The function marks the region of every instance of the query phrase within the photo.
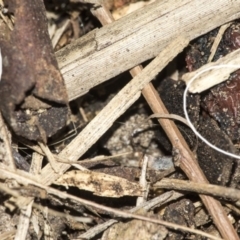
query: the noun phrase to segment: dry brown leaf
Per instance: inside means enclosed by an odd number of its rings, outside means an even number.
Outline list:
[[[144,191],[138,183],[131,182],[125,179],[116,176],[108,175],[104,173],[88,171],[81,171],[73,170],[75,171],[70,171],[61,176],[55,183],[55,184],[67,186],[67,187],[72,186],[77,187],[80,189],[90,191],[99,196],[111,197],[116,198],[124,196],[142,196],[143,191]]]

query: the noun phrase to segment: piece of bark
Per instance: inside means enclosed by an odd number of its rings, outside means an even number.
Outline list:
[[[66,90],[52,47],[47,28],[47,21],[45,15],[45,9],[42,1],[34,0],[8,0],[8,10],[14,17],[14,27],[11,31],[6,24],[0,20],[0,45],[2,50],[3,68],[2,78],[0,84],[0,104],[1,110],[5,118],[16,134],[29,139],[46,141],[46,138],[54,134],[59,129],[65,125],[67,118],[67,103],[68,99]],[[24,102],[26,96],[31,100]],[[20,106],[24,103],[24,107]]]
[[[69,96],[69,100],[72,100],[87,93],[91,88],[143,62],[154,57],[165,48],[170,41],[181,35],[190,41],[195,38],[227,22],[240,17],[240,2],[224,0],[216,1],[210,1],[204,0],[198,1],[186,0],[180,1],[171,0],[167,1],[157,1],[122,18],[100,29],[96,29],[79,39],[75,41],[56,53],[60,68],[64,78]]]
[[[182,191],[196,192],[197,193],[204,194],[217,197],[224,198],[229,200],[230,199],[234,201],[240,199],[240,192],[239,190],[234,188],[224,187],[216,185],[203,183],[195,183],[195,182],[176,179],[171,179],[163,178],[153,186],[155,187],[167,189],[172,189]]]

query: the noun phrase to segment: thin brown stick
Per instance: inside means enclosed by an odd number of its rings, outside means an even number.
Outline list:
[[[177,149],[179,152],[179,166],[192,181],[196,182],[205,183],[209,183],[198,165],[194,155],[191,151],[188,146],[174,122],[167,119],[159,119],[159,123],[160,123],[172,144],[173,148]],[[223,208],[219,202],[212,198],[204,195],[200,195],[201,198],[209,212],[213,218],[214,222],[222,236],[227,239],[239,239]],[[143,88],[142,93],[147,102],[154,113],[169,114],[154,87],[150,82]],[[94,15],[98,17],[99,14],[99,18],[102,24],[107,24],[111,22],[110,12],[106,10],[103,6],[102,8],[98,8],[93,11]],[[138,66],[133,68],[130,72],[133,77],[139,74],[142,70],[142,66]],[[105,14],[109,16],[104,19]]]
[[[183,170],[190,180],[199,183],[208,183],[208,182],[202,171],[196,161],[194,154],[192,153],[177,127],[173,121],[166,119],[159,119],[159,124],[160,123],[172,144],[173,148],[175,149],[178,154],[178,163],[179,167]],[[211,197],[204,195],[200,195],[201,199],[208,210],[213,219],[213,220],[222,236],[226,239],[236,240],[239,239],[237,234],[229,220],[226,213],[220,203],[220,202]],[[145,97],[150,105],[151,109],[156,113],[158,112],[168,114],[168,112],[155,89],[152,84],[148,84],[143,91],[144,98]]]
[[[176,179],[168,179],[164,178],[152,186],[154,187],[167,189],[171,189],[185,191],[195,192],[201,194],[207,194],[205,195],[215,196],[234,200],[240,200],[240,190],[232,188],[226,187],[210,184],[201,183],[197,183],[189,181],[180,180]]]

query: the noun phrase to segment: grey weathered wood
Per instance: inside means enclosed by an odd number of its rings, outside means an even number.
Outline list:
[[[100,29],[96,29],[62,49],[56,53],[60,68],[65,80],[69,96],[70,101],[86,93],[93,87],[157,55],[172,40],[181,35],[187,39],[191,40],[227,22],[240,17],[240,1],[220,0],[197,0],[184,0],[180,1],[172,0],[156,0],[155,2]]]

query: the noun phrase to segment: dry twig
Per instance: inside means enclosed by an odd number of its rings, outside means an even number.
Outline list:
[[[168,189],[171,189],[183,191],[195,192],[199,194],[204,194],[212,196],[215,196],[228,199],[232,199],[233,201],[240,200],[240,190],[232,188],[226,187],[210,184],[201,183],[197,183],[189,181],[180,180],[176,179],[165,179],[165,178],[153,185],[153,187]]]

